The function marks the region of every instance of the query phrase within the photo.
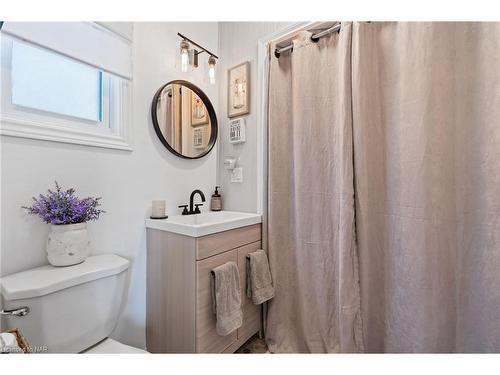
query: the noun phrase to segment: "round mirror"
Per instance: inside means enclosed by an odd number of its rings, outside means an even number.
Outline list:
[[[193,159],[201,158],[211,151],[217,138],[218,126],[214,109],[209,99],[201,89],[189,82],[181,80],[176,80],[167,83],[158,90],[153,99],[151,111],[153,124],[157,135],[166,148],[176,155],[184,158]]]

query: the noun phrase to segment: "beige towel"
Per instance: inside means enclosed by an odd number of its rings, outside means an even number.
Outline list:
[[[275,290],[273,286],[269,265],[266,253],[264,250],[258,250],[248,254],[246,263],[247,271],[247,296],[252,299],[252,302],[257,305],[269,300],[275,296]]]
[[[213,269],[211,277],[212,287],[212,293],[213,311],[216,316],[216,331],[221,336],[225,336],[242,326],[242,316],[240,286],[240,278],[238,268],[236,263],[231,261],[224,264]]]

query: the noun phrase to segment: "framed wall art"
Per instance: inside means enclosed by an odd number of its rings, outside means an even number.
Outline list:
[[[250,65],[248,61],[228,69],[228,117],[231,118],[244,115],[250,113]]]
[[[203,128],[197,128],[193,129],[193,147],[197,149],[203,147]]]
[[[191,126],[198,126],[208,124],[209,120],[207,111],[203,102],[195,92],[191,92]]]

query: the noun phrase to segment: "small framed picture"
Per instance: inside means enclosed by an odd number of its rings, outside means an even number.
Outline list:
[[[198,126],[208,124],[209,120],[208,114],[205,106],[203,102],[195,92],[191,92],[191,126]]]
[[[193,129],[193,147],[196,148],[203,148],[203,128],[197,128]]]
[[[249,62],[245,62],[228,70],[228,117],[231,118],[247,114],[250,112],[250,66]]]

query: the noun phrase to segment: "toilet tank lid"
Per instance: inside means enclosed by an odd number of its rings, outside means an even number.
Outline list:
[[[52,293],[67,288],[98,279],[114,275],[125,271],[129,266],[128,260],[114,254],[102,254],[88,257],[84,262],[77,265],[65,267],[56,267],[49,265],[39,267],[6,276],[0,279],[1,291],[4,298],[9,301],[13,300],[37,297]]]

